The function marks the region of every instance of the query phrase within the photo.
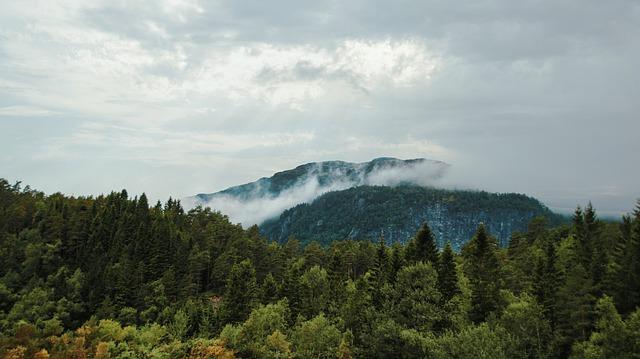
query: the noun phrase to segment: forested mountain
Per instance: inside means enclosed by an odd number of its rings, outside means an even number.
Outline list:
[[[438,251],[433,230],[425,222],[408,243],[388,246],[382,237],[372,241],[337,240],[324,247],[313,241],[303,247],[294,237],[283,243],[266,240],[255,226],[244,229],[219,213],[199,207],[186,212],[176,200],[150,205],[145,195],[130,197],[125,190],[96,197],[74,197],[57,194],[48,195],[0,179],[0,356],[7,358],[490,358],[634,358],[640,350],[640,201],[634,213],[618,222],[602,222],[590,205],[576,211],[571,222],[554,227],[542,217],[536,217],[523,232],[513,233],[507,248],[500,247],[490,228],[481,224],[458,253],[448,245]]]
[[[422,159],[403,160],[384,157],[360,164],[341,161],[329,161],[305,164],[290,170],[279,172],[270,177],[210,194],[201,194],[186,199],[190,207],[200,205],[218,210],[244,225],[257,224],[268,239],[284,243],[291,235],[305,244],[313,240],[327,246],[331,241],[348,239],[375,240],[382,234],[389,245],[395,242],[406,243],[425,221],[429,223],[435,234],[439,249],[448,241],[457,251],[470,239],[479,223],[484,223],[503,246],[507,244],[512,232],[525,230],[530,220],[538,216],[545,216],[553,225],[560,224],[564,219],[533,198],[514,193],[502,194],[475,191],[438,189],[434,186],[450,166],[444,162]]]
[[[254,182],[232,187],[219,192],[208,194],[200,194],[185,199],[186,207],[192,208],[198,205],[208,206],[227,214],[233,222],[241,222],[245,227],[255,224],[259,225],[265,221],[278,217],[283,211],[299,204],[309,202],[324,193],[366,185],[396,186],[409,184],[414,185],[430,185],[436,183],[444,174],[450,165],[443,162],[419,158],[407,160],[385,157],[362,163],[353,163],[341,161],[330,161],[307,163],[292,169],[276,173],[270,177],[262,178]]]
[[[418,175],[425,175],[425,181],[440,178],[449,166],[444,162],[420,158],[405,160],[387,157],[381,157],[368,162],[360,163],[354,163],[342,161],[332,161],[314,162],[301,165],[293,169],[276,173],[271,177],[264,177],[254,182],[232,187],[216,193],[196,195],[194,199],[205,203],[219,195],[230,195],[242,200],[250,200],[265,197],[278,197],[284,192],[311,181],[316,181],[319,187],[330,188],[346,188],[364,185],[391,183],[391,179],[386,178],[387,171],[392,171],[395,176],[394,183],[415,183]]]
[[[329,192],[308,203],[301,204],[287,210],[275,220],[268,221],[260,226],[262,232],[267,238],[282,242],[292,235],[304,244],[314,240],[326,246],[334,240],[347,239],[363,239],[376,240],[382,233],[388,244],[396,242],[405,243],[412,237],[423,223],[428,222],[433,231],[439,248],[443,248],[446,242],[450,242],[455,250],[460,249],[473,235],[479,223],[484,223],[488,230],[497,237],[500,244],[505,246],[513,232],[526,230],[527,224],[535,217],[544,216],[554,225],[560,224],[564,219],[560,216],[553,213],[537,200],[520,194],[499,194],[475,191],[457,191],[415,186],[362,186],[340,191]]]

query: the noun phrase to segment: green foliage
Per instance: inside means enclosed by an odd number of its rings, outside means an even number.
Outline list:
[[[424,223],[414,238],[408,243],[406,251],[406,260],[413,262],[429,262],[435,265],[438,261],[438,253],[435,239],[431,230],[427,223]]]
[[[635,311],[626,321],[623,320],[616,309],[612,298],[605,296],[598,301],[596,309],[597,317],[596,326],[595,330],[587,341],[581,342],[575,344],[573,350],[572,358],[596,358],[600,359],[609,358],[632,358],[637,357],[640,352],[640,309]]]
[[[472,308],[470,316],[474,322],[479,323],[485,320],[489,314],[498,309],[499,299],[500,280],[499,273],[499,265],[497,253],[497,244],[486,231],[485,226],[480,224],[474,238],[468,243],[466,256],[467,264],[466,272],[471,281],[472,289]]]
[[[31,358],[385,358],[633,358],[640,350],[640,206],[620,223],[600,221],[591,205],[577,211],[572,224],[552,228],[543,218],[535,218],[523,233],[514,233],[509,247],[501,248],[483,224],[458,255],[449,244],[438,254],[433,234],[425,224],[408,246],[394,241],[390,248],[383,232],[378,242],[347,240],[313,243],[303,247],[294,237],[282,244],[265,240],[255,226],[245,230],[221,214],[200,207],[186,213],[175,199],[150,207],[145,194],[130,199],[125,190],[98,197],[70,197],[59,194],[47,195],[0,180],[0,357]],[[452,208],[478,208],[491,214],[490,206],[500,206],[502,201],[533,208],[529,198],[507,195],[498,200],[491,195],[471,194],[467,197],[459,195],[445,198]],[[382,198],[411,211],[410,196],[399,201],[376,187],[355,191],[366,203]],[[407,187],[400,190],[407,195],[443,200],[443,191]],[[381,204],[362,225],[380,226],[386,204]],[[391,211],[387,215],[394,220],[405,214]],[[332,236],[345,239],[338,225]],[[339,220],[351,221],[350,213],[342,213]]]
[[[432,230],[439,234],[436,239],[440,248],[449,240],[456,251],[473,235],[477,221],[484,221],[493,233],[499,236],[502,245],[506,245],[511,231],[524,231],[529,220],[541,216],[546,217],[550,223],[556,225],[565,222],[563,218],[553,213],[538,201],[524,195],[511,193],[499,194],[475,191],[454,191],[441,189],[412,186],[385,187],[381,186],[361,186],[345,190],[326,193],[310,203],[304,203],[287,210],[278,218],[262,224],[260,229],[268,238],[282,243],[293,235],[304,244],[315,241],[324,246],[330,245],[333,241],[349,239],[374,240],[383,232],[387,240],[406,242],[414,236],[423,222],[427,221],[432,225]],[[442,223],[437,227],[433,227],[438,218],[431,214],[445,212],[448,220],[446,224]],[[505,223],[512,223],[513,227],[505,227]]]
[[[508,352],[510,341],[506,332],[500,328],[492,329],[485,322],[477,326],[470,326],[458,333],[447,333],[437,340],[434,358],[467,358],[490,359],[505,359],[510,358]]]
[[[398,273],[398,278],[394,289],[393,308],[394,316],[398,322],[408,328],[423,331],[429,331],[437,321],[441,319],[443,314],[440,305],[441,299],[441,295],[437,288],[437,274],[430,263],[417,262],[419,263],[405,267]]]
[[[303,322],[296,326],[292,333],[292,340],[296,353],[295,357],[304,358],[335,358],[341,341],[342,334],[322,313],[308,321]]]
[[[446,302],[452,299],[455,295],[461,293],[458,284],[458,278],[454,254],[452,248],[448,242],[440,256],[439,262],[437,263],[438,285],[438,289],[442,296],[442,300]]]
[[[551,326],[545,316],[543,307],[532,297],[525,293],[520,298],[513,298],[512,302],[507,305],[498,321],[499,326],[507,331],[510,335],[511,342],[507,350],[508,358],[546,358],[549,354],[549,348],[547,344],[551,342],[552,336]]]
[[[256,303],[258,294],[257,290],[255,270],[250,260],[245,260],[233,266],[227,282],[223,306],[224,315],[229,322],[237,322],[244,321],[248,316],[252,308]]]

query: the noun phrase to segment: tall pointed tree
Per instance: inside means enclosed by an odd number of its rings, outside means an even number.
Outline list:
[[[383,298],[383,286],[388,282],[389,263],[387,250],[383,233],[382,232],[376,250],[376,255],[374,265],[372,269],[370,278],[372,289],[372,297],[373,303],[376,308],[381,308],[384,301]]]
[[[412,262],[425,262],[423,263],[431,262],[433,266],[437,264],[438,253],[435,239],[431,230],[427,223],[425,222],[407,247],[407,251],[406,255],[408,260]]]
[[[405,260],[404,247],[397,242],[392,245],[392,252],[390,262],[390,274],[389,278],[391,282],[395,282],[396,278],[397,278],[397,274],[400,270],[405,264]]]
[[[497,245],[487,232],[485,226],[481,222],[474,237],[469,243],[471,250],[467,272],[472,290],[472,306],[470,314],[470,318],[477,323],[484,321],[490,313],[496,310],[498,306],[500,285],[499,270],[499,263],[496,251]]]
[[[587,339],[592,328],[595,299],[592,294],[592,282],[588,272],[580,263],[570,267],[566,276],[564,285],[560,288],[559,295],[559,301],[557,331],[557,338],[560,343],[557,354],[561,357],[567,357],[571,348],[572,343],[579,341],[583,341]]]
[[[552,328],[555,327],[557,312],[557,295],[559,287],[560,274],[556,265],[557,260],[555,246],[550,240],[545,243],[545,251],[544,256],[539,258],[536,265],[534,283],[534,290],[537,301],[542,305],[546,319],[548,320]]]
[[[246,320],[252,308],[257,302],[258,294],[255,270],[250,260],[245,260],[232,267],[227,283],[224,299],[224,316],[227,321],[232,323],[239,322]]]
[[[438,279],[438,287],[441,294],[443,302],[446,302],[453,298],[453,296],[459,293],[460,291],[458,284],[458,279],[454,254],[451,246],[448,241],[441,254],[437,269]]]

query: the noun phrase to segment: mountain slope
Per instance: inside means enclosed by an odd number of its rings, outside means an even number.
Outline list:
[[[184,199],[185,206],[192,207],[199,205],[208,206],[228,215],[233,222],[240,222],[244,225],[260,224],[266,220],[276,218],[285,210],[301,203],[310,202],[324,193],[365,185],[375,185],[394,186],[406,184],[423,185],[433,185],[444,173],[448,167],[447,163],[422,158],[406,160],[385,157],[362,163],[353,163],[341,161],[331,161],[308,163],[289,170],[279,172],[268,178],[262,178],[254,182],[232,187],[219,192],[207,194],[200,194]]]
[[[301,204],[284,212],[279,218],[264,223],[261,227],[262,233],[272,240],[283,241],[292,235],[305,243],[314,240],[326,245],[334,240],[350,238],[357,239],[377,239],[383,232],[387,242],[405,242],[413,236],[423,222],[427,221],[434,232],[440,248],[447,241],[451,242],[454,248],[458,249],[472,237],[479,223],[484,223],[501,244],[506,245],[513,231],[525,231],[529,221],[536,216],[545,216],[553,223],[561,222],[562,218],[552,212],[537,200],[521,194],[499,194],[471,191],[455,191],[413,186],[386,187],[378,186],[362,186],[328,193],[319,197],[309,204]]]

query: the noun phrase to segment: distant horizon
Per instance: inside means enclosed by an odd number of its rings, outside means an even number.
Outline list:
[[[107,1],[36,0],[0,3],[0,177],[20,179],[45,191],[96,194],[123,187],[157,198],[182,197],[244,183],[302,164],[328,158],[360,163],[377,157],[430,158],[452,164],[451,176],[462,184],[494,192],[526,193],[562,210],[590,200],[604,213],[625,213],[640,195],[640,166],[635,165],[640,148],[640,103],[637,83],[640,79],[640,4],[636,1],[515,2],[500,0],[485,4],[412,1],[402,4],[317,2],[312,5],[287,2],[257,4],[233,1],[165,0],[132,4]]]

